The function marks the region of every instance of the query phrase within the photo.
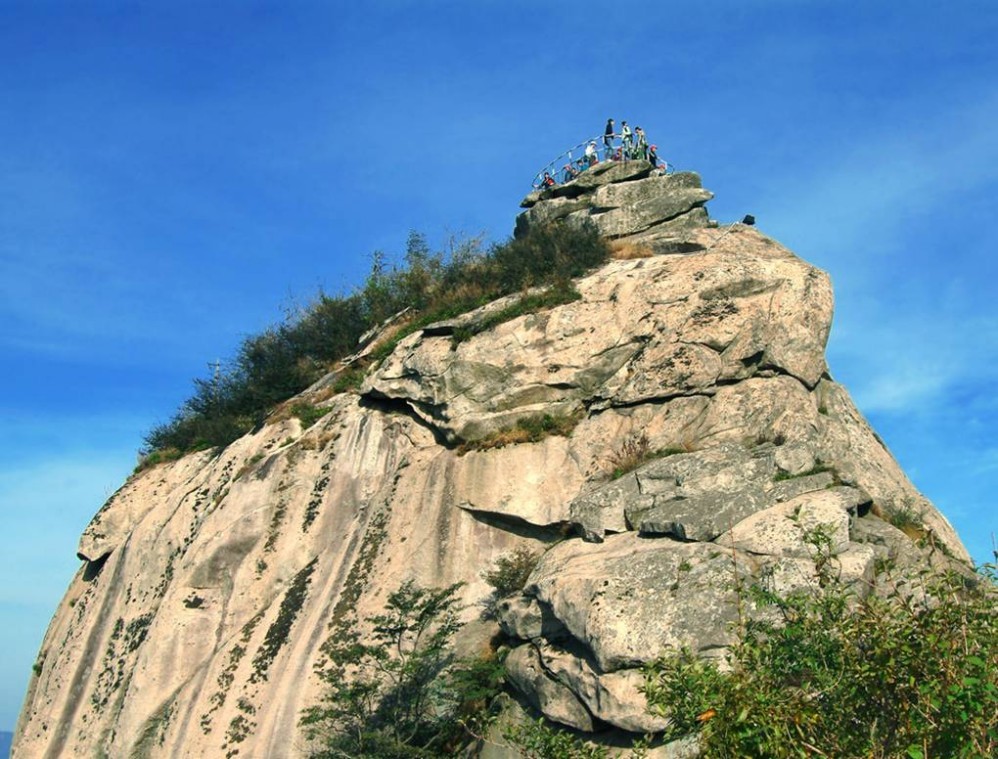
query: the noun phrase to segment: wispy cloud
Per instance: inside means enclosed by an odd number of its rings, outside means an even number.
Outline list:
[[[853,134],[854,139],[844,148],[828,146],[816,171],[808,176],[789,171],[783,184],[772,188],[780,195],[768,199],[769,214],[786,235],[811,242],[831,260],[847,259],[864,270],[876,272],[875,251],[907,239],[903,227],[918,214],[935,213],[945,223],[948,204],[979,187],[998,181],[998,139],[993,125],[998,121],[998,88],[990,91],[970,90],[961,104],[943,111],[921,106],[914,110],[909,121],[867,126],[868,134]]]
[[[944,312],[933,315],[908,313],[892,318],[888,316],[865,323],[856,323],[830,347],[829,359],[834,373],[842,372],[860,407],[869,413],[918,413],[933,404],[946,405],[953,402],[952,395],[957,388],[969,382],[977,386],[993,387],[998,380],[998,314],[970,316]]]

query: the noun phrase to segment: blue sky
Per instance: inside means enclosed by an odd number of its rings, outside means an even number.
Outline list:
[[[5,0],[0,7],[0,505],[12,530],[0,559],[0,729],[12,729],[45,626],[76,567],[75,541],[90,517],[131,471],[145,432],[169,418],[213,359],[230,357],[239,343],[318,291],[345,292],[360,282],[376,249],[399,254],[412,228],[440,246],[453,234],[508,235],[533,173],[564,149],[600,131],[608,116],[643,126],[663,156],[681,168],[699,171],[716,197],[710,213],[724,223],[753,212],[761,229],[831,274],[838,302],[828,358],[834,378],[843,382],[919,488],[947,514],[978,561],[990,560],[998,470],[998,297],[998,129],[998,3],[984,2],[758,0],[626,4],[521,0],[337,2],[93,2]]]

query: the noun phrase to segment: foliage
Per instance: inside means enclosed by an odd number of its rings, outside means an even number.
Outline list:
[[[578,296],[566,282],[608,259],[609,247],[592,227],[579,228],[562,224],[533,229],[525,236],[494,245],[484,252],[479,238],[452,242],[448,251],[431,252],[423,235],[411,232],[402,264],[394,267],[382,252],[375,252],[366,282],[355,293],[334,298],[320,292],[315,301],[287,316],[283,322],[244,340],[234,358],[208,379],[194,379],[194,391],[170,421],[151,430],[145,438],[144,454],[171,448],[182,453],[225,445],[262,424],[272,408],[308,387],[357,349],[361,337],[394,315],[409,308],[408,320],[372,353],[373,360],[386,357],[401,338],[431,323],[458,316],[497,298],[535,286],[556,286],[543,296],[551,304]],[[358,386],[362,379],[357,366],[337,380],[337,391]],[[536,310],[546,306],[523,299],[519,308]]]
[[[458,453],[463,454],[473,450],[481,451],[520,443],[537,442],[549,436],[568,436],[582,418],[576,413],[563,416],[555,416],[548,414],[530,416],[519,419],[513,426],[504,428],[478,440],[467,441],[458,448]]]
[[[490,569],[481,571],[481,576],[493,590],[489,597],[482,602],[485,619],[494,619],[498,602],[517,594],[523,589],[529,576],[539,561],[539,554],[524,547],[519,547],[512,552],[499,557]]]
[[[307,429],[332,410],[330,406],[321,407],[302,402],[294,404],[290,409],[292,414],[298,418],[301,422],[303,429]]]
[[[647,436],[642,432],[640,435],[630,437],[622,441],[619,448],[609,456],[609,462],[611,466],[611,479],[617,479],[627,473],[634,470],[653,457]]]
[[[134,471],[137,473],[153,467],[161,463],[177,460],[183,456],[183,452],[173,446],[152,451],[140,457],[139,462]]]
[[[512,725],[503,730],[503,737],[517,748],[524,759],[604,759],[610,756],[607,748],[586,742],[570,732],[549,728],[542,717],[536,721]]]
[[[773,478],[773,482],[778,482],[806,477],[823,473],[830,472],[837,478],[838,474],[833,466],[817,461],[809,470],[794,474],[781,470],[776,473]]]
[[[910,536],[916,539],[924,532],[924,517],[922,513],[914,504],[910,496],[904,499],[902,504],[888,510],[887,521]]]
[[[651,709],[672,719],[671,735],[677,736],[699,731],[704,754],[713,757],[902,757],[908,759],[994,756],[998,750],[998,610],[993,568],[969,587],[965,577],[950,574],[928,580],[927,596],[858,597],[826,574],[823,592],[790,594],[786,599],[754,588],[754,597],[777,613],[774,619],[745,622],[743,640],[730,651],[728,673],[687,651],[672,651],[646,669],[646,693]]]
[[[366,643],[355,630],[347,631],[327,649],[331,665],[322,673],[329,689],[320,705],[306,709],[302,721],[308,736],[323,746],[314,756],[424,757],[446,755],[445,747],[456,738],[462,716],[475,709],[474,703],[488,701],[491,684],[498,680],[494,663],[484,660],[454,668],[449,642],[461,626],[457,596],[461,583],[441,589],[424,589],[410,580],[388,596],[383,614],[367,618],[373,629]]]
[[[356,367],[346,369],[337,375],[332,385],[333,392],[340,393],[358,389],[361,385],[365,376],[364,370]]]
[[[531,227],[530,232],[523,236],[492,247],[489,257],[499,289],[507,294],[529,286],[561,281],[582,275],[588,270],[605,262],[610,256],[609,246],[599,234],[594,225],[576,226],[565,224],[553,224],[545,226]]]
[[[520,592],[524,587],[529,576],[538,563],[539,554],[524,547],[520,547],[510,553],[499,557],[491,569],[482,572],[482,577],[494,590],[499,599],[507,598]]]

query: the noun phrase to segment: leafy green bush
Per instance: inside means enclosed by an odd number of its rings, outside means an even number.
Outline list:
[[[500,601],[517,594],[523,589],[529,576],[539,561],[540,554],[520,546],[512,552],[501,556],[495,561],[492,567],[481,572],[481,576],[493,590],[489,597],[482,602],[484,619],[495,619],[497,606]]]
[[[303,428],[306,429],[310,427],[332,410],[330,406],[321,407],[302,402],[292,405],[290,412],[300,420]]]
[[[581,227],[568,224],[551,224],[546,226],[532,227],[530,233],[492,248],[490,257],[500,289],[504,292],[514,292],[524,287],[561,281],[580,276],[593,267],[600,265],[609,259],[610,249],[593,224],[587,224]]]
[[[454,736],[453,717],[462,698],[446,673],[453,659],[449,643],[462,624],[457,616],[459,583],[442,589],[424,589],[410,580],[388,596],[384,613],[367,619],[374,626],[368,642],[362,642],[357,631],[349,631],[329,649],[330,664],[323,674],[328,689],[321,704],[306,710],[301,721],[308,737],[321,745],[315,756],[361,756],[414,757],[443,755],[442,745]]]
[[[608,759],[610,752],[606,747],[592,744],[563,729],[556,729],[549,727],[544,718],[535,721],[508,726],[503,732],[503,737],[516,748],[524,759]]]
[[[986,572],[972,588],[962,576],[946,575],[930,581],[928,597],[922,603],[905,596],[859,598],[833,580],[822,593],[801,593],[782,598],[755,589],[756,598],[778,612],[779,622],[748,621],[742,641],[730,651],[730,673],[685,651],[669,652],[646,669],[646,693],[651,709],[672,719],[672,736],[699,732],[704,755],[714,757],[793,757],[816,756],[924,759],[931,757],[984,757],[998,755],[998,604],[993,572]]]
[[[915,505],[912,498],[906,497],[901,504],[888,510],[886,516],[889,523],[915,538],[924,533],[924,515]]]
[[[365,376],[364,370],[358,367],[344,369],[335,379],[332,385],[333,392],[341,393],[353,390],[357,390],[362,384]]]
[[[170,421],[154,428],[145,438],[144,453],[170,448],[183,452],[225,445],[262,424],[271,408],[297,394],[328,372],[338,361],[356,351],[362,335],[404,309],[410,309],[409,320],[372,354],[374,359],[384,358],[401,338],[434,321],[451,318],[529,286],[558,285],[547,297],[566,298],[572,293],[566,281],[609,259],[609,248],[594,229],[558,225],[535,229],[523,238],[495,244],[484,253],[477,237],[451,244],[449,252],[431,252],[423,235],[410,233],[403,266],[390,266],[384,254],[374,253],[370,274],[356,293],[334,298],[321,292],[315,301],[262,333],[245,339],[234,357],[214,378],[194,380],[194,392]],[[359,384],[356,374],[350,374],[343,382]],[[539,308],[526,302],[520,307]]]
[[[137,473],[153,467],[161,463],[177,460],[183,456],[183,451],[173,447],[169,447],[156,450],[142,456],[133,473]]]
[[[488,585],[492,587],[496,595],[500,599],[507,598],[520,592],[524,587],[529,576],[539,561],[539,554],[524,547],[520,547],[511,552],[498,558],[491,569],[485,570],[480,574]]]

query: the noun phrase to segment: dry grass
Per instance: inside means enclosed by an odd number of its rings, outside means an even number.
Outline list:
[[[631,241],[623,240],[611,241],[611,258],[618,260],[626,260],[651,257],[655,254],[648,246]]]
[[[608,459],[611,470],[611,478],[616,479],[637,468],[648,460],[651,454],[651,450],[647,436],[643,433],[625,439],[616,450],[609,454]]]
[[[499,430],[479,440],[467,441],[458,447],[457,452],[462,455],[470,451],[481,451],[518,444],[536,442],[550,436],[569,436],[584,416],[580,411],[566,416],[553,416],[546,414],[522,418],[513,426]]]

